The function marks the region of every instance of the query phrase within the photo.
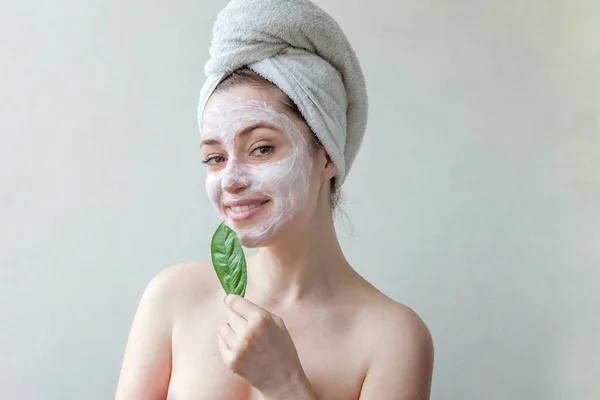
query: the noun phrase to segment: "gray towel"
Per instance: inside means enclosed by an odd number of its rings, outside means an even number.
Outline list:
[[[219,13],[214,26],[209,60],[205,66],[206,81],[201,90],[198,111],[198,119],[200,124],[205,104],[219,82],[236,69],[247,66],[280,88],[296,104],[307,123],[323,144],[337,168],[336,180],[338,186],[342,184],[354,160],[362,141],[367,124],[368,102],[364,77],[356,55],[342,30],[335,20],[309,0],[233,0]]]

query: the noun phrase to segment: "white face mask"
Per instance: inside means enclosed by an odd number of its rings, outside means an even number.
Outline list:
[[[296,124],[286,115],[276,110],[263,101],[253,100],[236,100],[217,104],[209,110],[205,110],[202,127],[203,136],[221,140],[225,148],[227,159],[221,169],[207,172],[206,189],[209,197],[226,224],[236,231],[243,245],[247,247],[255,247],[266,244],[269,240],[284,224],[295,216],[305,207],[308,197],[309,177],[312,170],[312,161],[309,144]],[[276,161],[267,161],[260,163],[249,163],[244,156],[241,161],[235,151],[237,135],[246,127],[257,122],[266,122],[273,126],[286,137],[291,145],[287,154]],[[228,216],[232,211],[222,203],[243,199],[258,199],[269,200],[257,214],[246,221],[239,223],[233,220]],[[237,190],[225,191],[235,186]],[[247,148],[237,151],[249,151]]]

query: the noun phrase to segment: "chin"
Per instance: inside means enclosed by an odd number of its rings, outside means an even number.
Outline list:
[[[242,245],[247,248],[252,248],[267,247],[274,244],[276,241],[280,241],[283,235],[288,235],[286,234],[290,221],[287,221],[282,224],[276,224],[268,226],[260,226],[248,227],[238,230],[232,227],[236,232]]]
[[[294,237],[293,232],[295,232],[296,216],[288,215],[286,219],[281,211],[276,208],[262,217],[259,215],[256,221],[236,221],[229,219],[230,226],[237,234],[242,245],[247,248],[251,248],[268,247],[276,242],[280,242],[283,236],[290,237]]]
[[[266,247],[263,239],[259,238],[243,236],[241,238],[240,236],[240,241],[243,247],[248,248],[253,248]]]
[[[252,248],[265,247],[272,243],[275,232],[269,231],[262,233],[258,234],[253,232],[248,232],[241,231],[237,233],[241,243],[244,247],[248,248]]]

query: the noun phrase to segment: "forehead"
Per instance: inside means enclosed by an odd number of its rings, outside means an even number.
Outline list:
[[[263,127],[275,129],[291,139],[297,136],[303,136],[299,128],[282,109],[283,107],[275,94],[246,87],[233,88],[223,93],[217,93],[211,97],[204,110],[202,125],[202,136],[209,139],[215,137],[224,137],[228,143],[239,135],[249,133],[256,127]]]
[[[277,91],[280,89],[260,89],[247,85],[243,85],[231,88],[223,92],[214,93],[208,100],[203,112],[202,125],[213,120],[218,117],[223,116],[224,112],[237,108],[241,105],[258,104],[264,105],[259,108],[269,108],[279,113],[285,114],[287,111],[280,100],[280,95]],[[252,111],[250,107],[247,111]],[[253,107],[257,109],[260,107]]]

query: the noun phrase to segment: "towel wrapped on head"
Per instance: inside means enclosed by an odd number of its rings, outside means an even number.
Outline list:
[[[365,81],[358,59],[345,35],[335,20],[309,0],[233,0],[219,13],[214,26],[209,60],[205,66],[206,80],[201,90],[198,111],[198,118],[201,130],[202,115],[206,102],[219,83],[233,71],[246,66],[281,89],[296,105],[311,129],[321,142],[337,168],[336,187],[342,184],[356,156],[366,129],[368,105]]]

